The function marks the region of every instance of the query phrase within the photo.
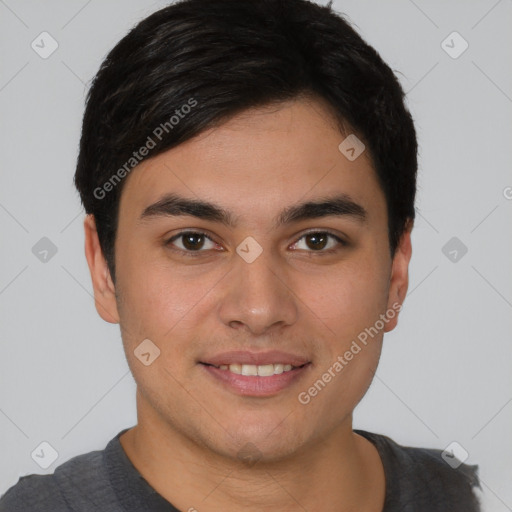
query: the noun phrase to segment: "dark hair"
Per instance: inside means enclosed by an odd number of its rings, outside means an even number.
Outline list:
[[[343,17],[333,11],[331,5],[321,6],[305,0],[183,0],[155,12],[140,22],[110,51],[93,80],[86,102],[75,180],[85,211],[94,215],[101,247],[113,279],[115,279],[114,250],[120,196],[125,177],[139,161],[155,156],[226,120],[245,109],[294,99],[305,95],[324,99],[342,128],[348,124],[367,147],[387,202],[390,250],[393,255],[409,219],[413,219],[417,164],[417,142],[413,121],[404,103],[404,93],[396,77],[374,49],[365,42]]]

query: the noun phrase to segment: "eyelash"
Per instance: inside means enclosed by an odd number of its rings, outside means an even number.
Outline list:
[[[201,256],[201,253],[208,252],[204,250],[193,251],[176,248],[172,246],[172,242],[173,242],[183,236],[189,234],[201,235],[216,244],[218,243],[205,233],[200,231],[186,230],[174,235],[163,244],[171,250],[171,251],[179,253],[186,256],[195,257]],[[305,233],[295,241],[292,245],[296,244],[306,236],[314,234],[325,234],[336,240],[341,247],[345,247],[349,244],[330,231],[322,230],[314,230]],[[331,254],[337,251],[340,247],[335,247],[330,249],[316,251],[312,250],[306,251],[307,253],[320,255]]]

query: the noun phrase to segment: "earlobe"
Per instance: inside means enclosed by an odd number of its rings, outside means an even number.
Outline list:
[[[398,312],[401,308],[406,296],[408,288],[408,272],[409,264],[412,254],[411,233],[413,225],[412,219],[409,219],[406,226],[394,255],[392,263],[388,296],[388,311],[392,309],[396,313],[393,318],[389,320],[386,324],[385,332],[389,332],[395,328],[398,322]]]
[[[115,286],[111,278],[109,270],[100,245],[94,216],[90,214],[84,219],[85,247],[85,253],[91,276],[94,292],[95,306],[98,313],[106,322],[113,323],[119,323],[119,318],[115,290]]]

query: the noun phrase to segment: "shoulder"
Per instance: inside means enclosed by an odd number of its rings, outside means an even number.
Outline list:
[[[48,511],[63,512],[71,510],[66,504],[59,491],[53,475],[40,475],[33,474],[20,477],[17,483],[6,491],[0,498],[0,512],[18,512],[39,511]]]
[[[355,430],[355,432],[373,442],[379,452],[384,466],[386,481],[386,503],[394,506],[404,510],[419,510],[438,511],[449,511],[480,512],[480,506],[476,491],[481,490],[478,474],[478,466],[465,464],[455,459],[451,465],[442,458],[443,450],[436,449],[402,446],[386,436],[363,431]]]
[[[90,499],[87,495],[105,476],[102,461],[103,451],[93,451],[88,453],[76,456],[57,467],[53,474],[32,474],[20,477],[17,483],[0,496],[0,512],[73,512],[80,509],[75,508],[75,503],[86,502]],[[92,511],[97,509],[93,506]]]

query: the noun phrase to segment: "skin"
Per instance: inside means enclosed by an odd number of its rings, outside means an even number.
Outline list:
[[[351,163],[337,148],[344,138],[322,101],[302,98],[276,106],[247,110],[222,125],[138,165],[128,177],[122,192],[116,244],[116,284],[112,282],[98,239],[93,216],[85,218],[85,244],[98,312],[105,321],[120,324],[127,360],[137,385],[138,424],[120,438],[129,459],[153,488],[180,510],[226,511],[382,511],[386,486],[381,460],[373,444],[352,431],[352,413],[371,383],[381,353],[383,333],[396,327],[397,315],[305,406],[298,401],[298,394],[306,390],[349,348],[353,340],[395,304],[401,304],[406,295],[411,248],[410,223],[394,256],[390,257],[385,199],[367,151]],[[291,386],[270,397],[241,396],[225,388],[198,363],[209,355],[240,349],[258,352],[277,349],[307,357],[311,364]],[[213,202],[232,212],[237,223],[235,228],[190,216],[163,216],[140,220],[142,210],[169,192]],[[365,222],[350,216],[327,216],[274,227],[274,219],[285,207],[336,193],[346,194],[368,212]],[[173,252],[165,242],[185,229],[203,231],[215,241],[205,241],[199,257],[186,257],[183,238],[175,239]],[[160,348],[160,356],[147,367],[134,355],[135,348],[147,337]],[[256,260],[249,264],[235,252],[238,245],[250,235],[264,250]],[[328,230],[348,242],[346,247],[329,238],[328,247],[318,249],[304,234]],[[247,442],[256,447],[260,459],[250,465],[236,455]],[[335,252],[321,255],[331,247]]]

